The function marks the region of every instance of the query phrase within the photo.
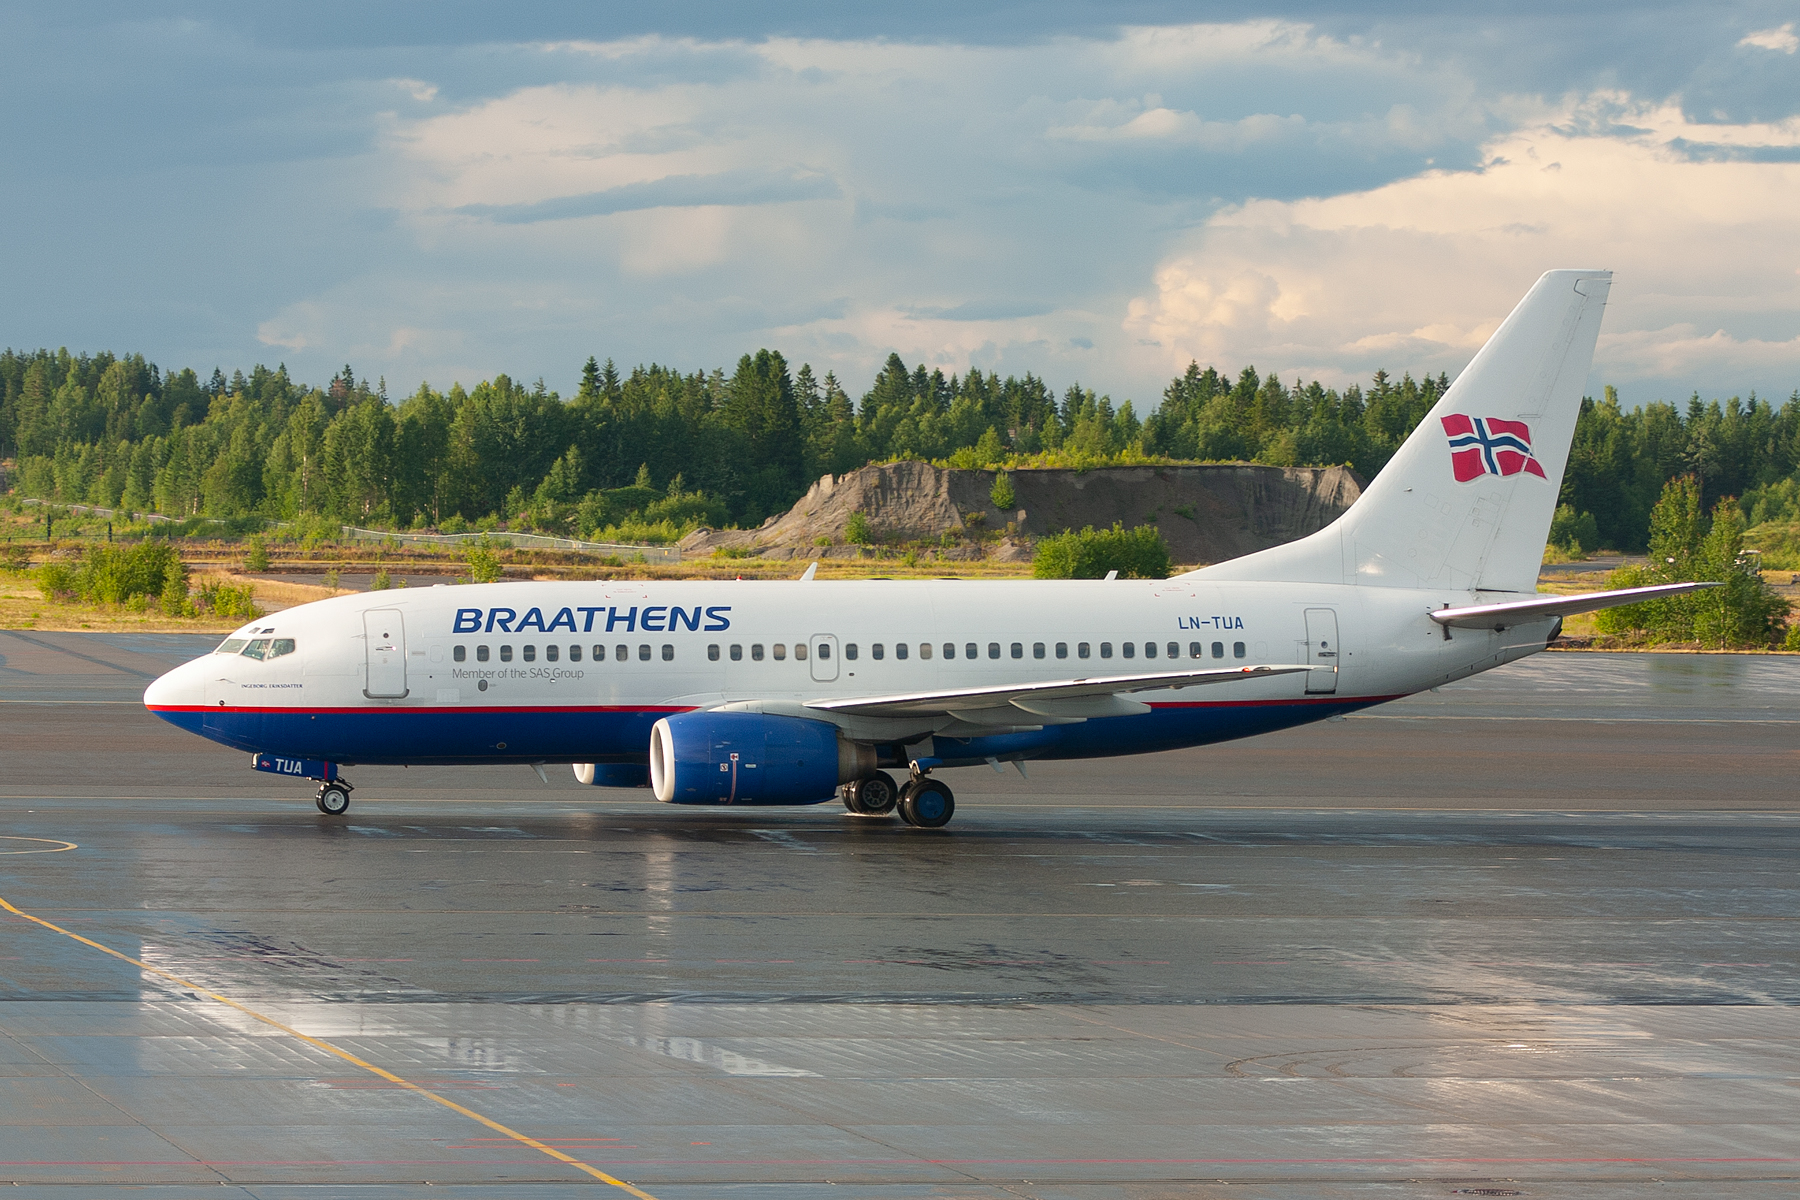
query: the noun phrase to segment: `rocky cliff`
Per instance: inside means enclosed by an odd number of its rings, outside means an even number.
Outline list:
[[[1089,526],[1156,524],[1177,563],[1217,562],[1298,538],[1329,524],[1361,494],[1361,482],[1346,468],[1292,468],[1243,464],[1026,470],[1011,472],[1015,502],[1004,512],[991,503],[994,471],[942,469],[917,461],[874,464],[843,476],[821,478],[791,510],[754,530],[698,531],[681,543],[685,554],[706,555],[721,547],[754,551],[771,558],[797,558],[854,553],[844,542],[851,515],[861,511],[876,539],[885,544],[939,539],[948,532],[976,541],[987,533],[1008,531],[1031,538]]]

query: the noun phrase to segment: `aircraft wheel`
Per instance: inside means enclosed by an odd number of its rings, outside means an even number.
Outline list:
[[[912,783],[903,790],[899,799],[899,814],[907,824],[923,828],[938,828],[947,824],[953,816],[955,807],[953,793],[947,785],[934,779],[925,778]]]
[[[317,794],[316,803],[319,811],[330,816],[340,816],[346,813],[350,805],[350,796],[348,790],[338,784],[325,784]]]
[[[870,777],[857,781],[856,788],[859,807],[855,810],[864,815],[879,816],[893,812],[899,800],[900,790],[892,776],[884,772],[877,772]]]

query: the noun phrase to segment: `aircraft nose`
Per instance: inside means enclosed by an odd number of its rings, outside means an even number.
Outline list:
[[[161,715],[168,712],[201,705],[203,700],[200,674],[194,670],[194,664],[190,663],[174,669],[152,681],[146,689],[143,699],[146,708]]]

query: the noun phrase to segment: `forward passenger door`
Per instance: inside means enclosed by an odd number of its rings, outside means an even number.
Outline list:
[[[405,631],[401,611],[393,609],[379,609],[364,612],[366,666],[367,670],[364,695],[369,698],[403,698],[407,695]]]

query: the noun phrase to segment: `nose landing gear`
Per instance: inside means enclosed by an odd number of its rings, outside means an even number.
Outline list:
[[[316,804],[320,812],[329,816],[341,816],[347,813],[350,803],[350,794],[354,787],[347,782],[340,779],[322,783],[316,796]]]

